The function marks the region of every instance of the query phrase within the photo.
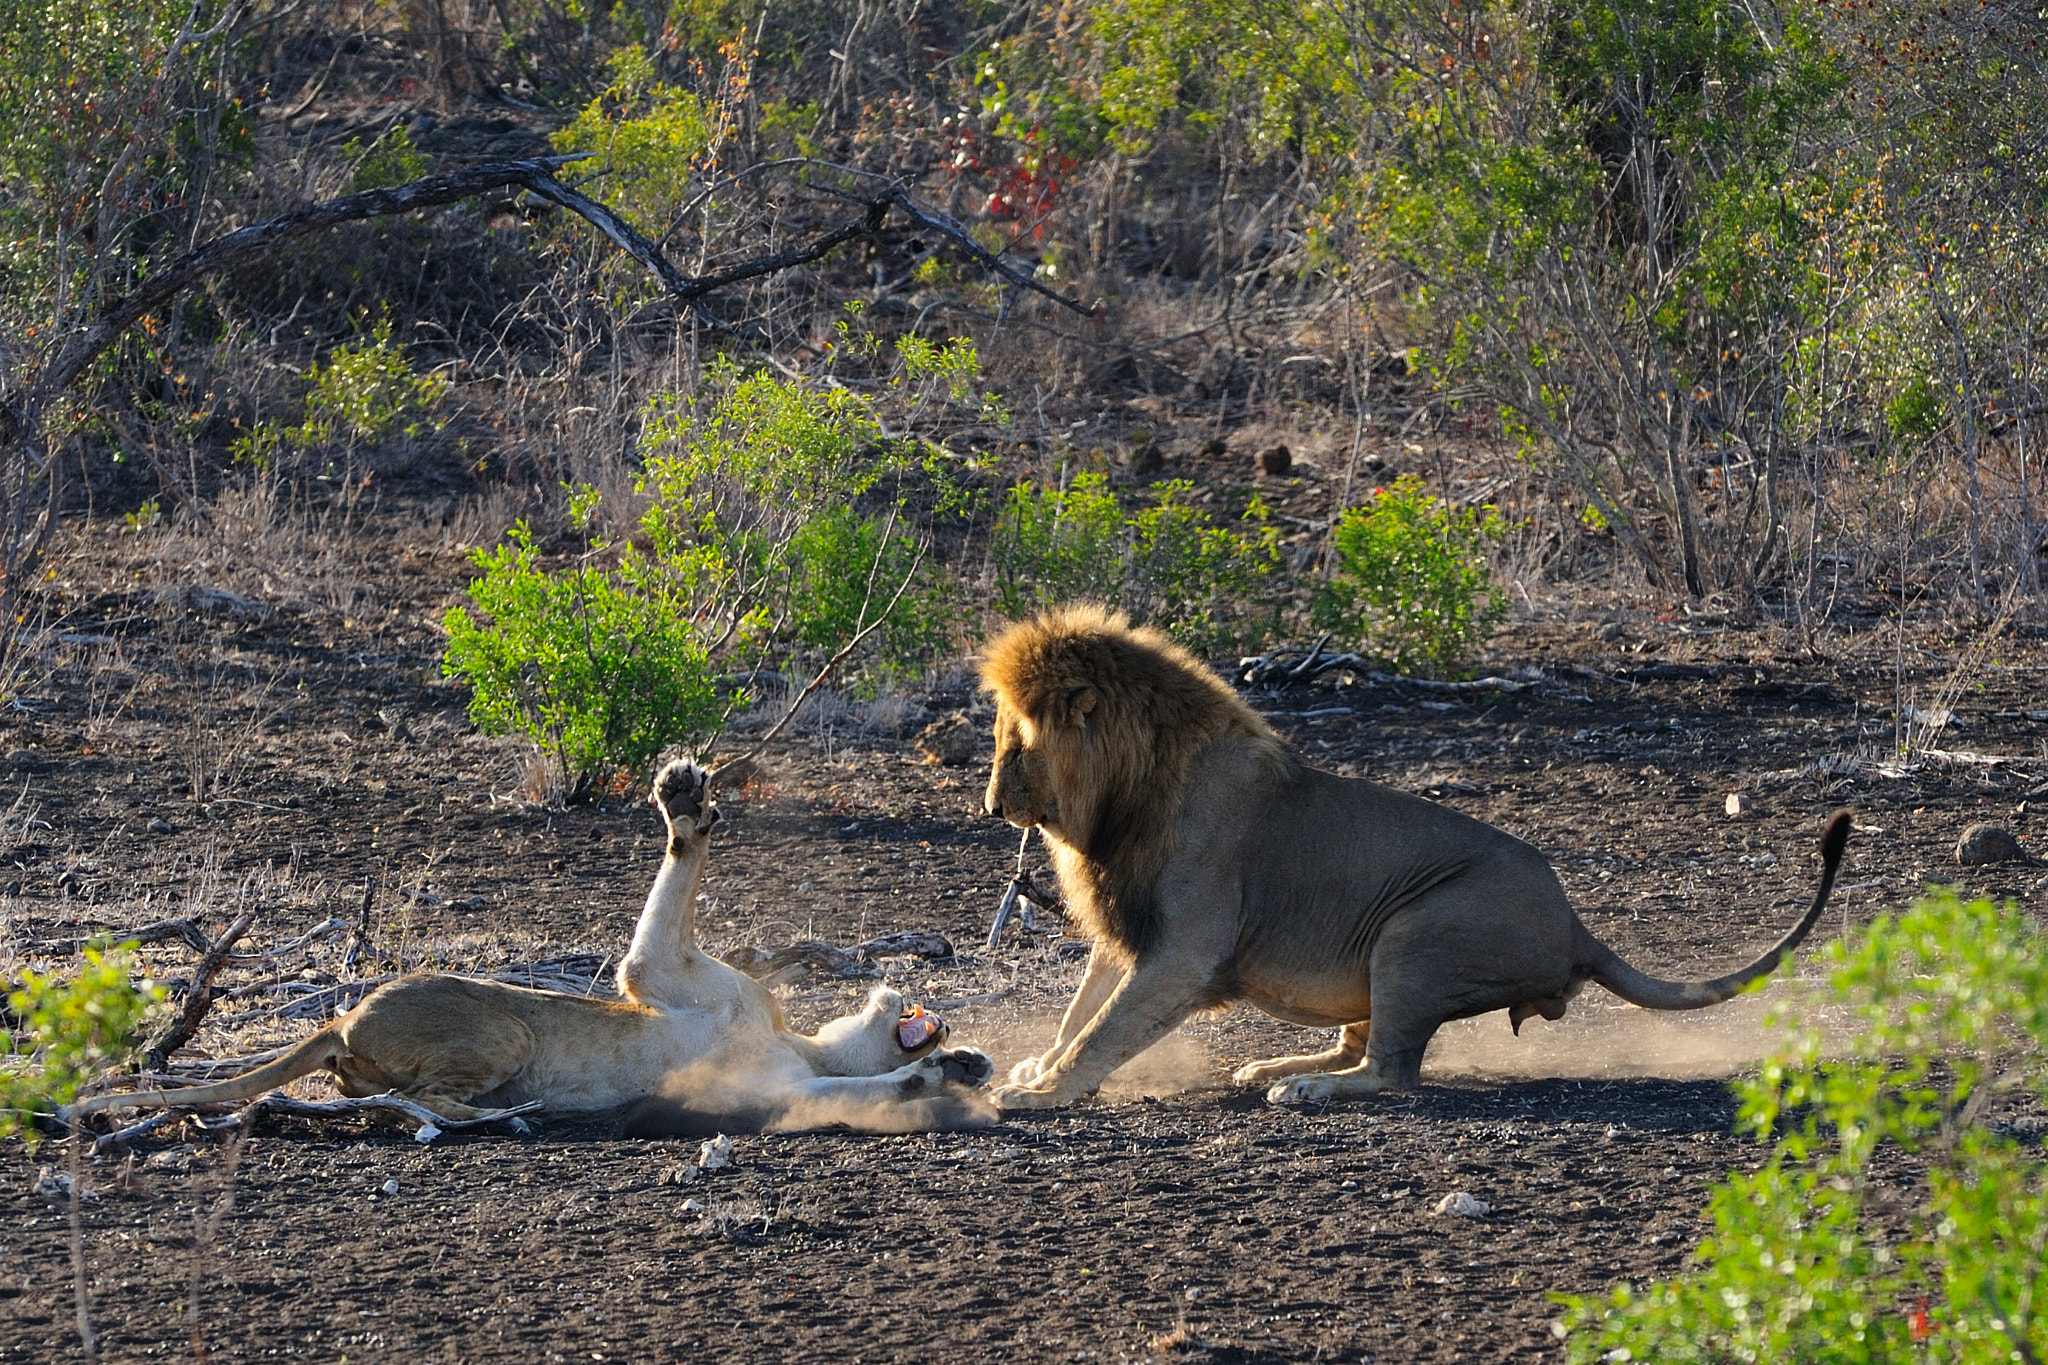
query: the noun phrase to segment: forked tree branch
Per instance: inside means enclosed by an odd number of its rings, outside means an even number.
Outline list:
[[[577,154],[488,162],[394,186],[322,201],[222,235],[165,266],[127,295],[108,303],[92,321],[57,346],[16,401],[0,403],[0,441],[36,435],[43,412],[129,327],[202,278],[318,230],[348,222],[406,214],[445,205],[515,185],[580,216],[651,273],[676,300],[693,306],[715,290],[818,260],[842,243],[880,231],[892,206],[948,237],[988,270],[1088,317],[1097,310],[1065,297],[988,251],[952,218],[913,199],[899,181],[889,180],[872,196],[852,196],[864,212],[802,245],[695,276],[686,275],[653,243],[610,209],[557,180],[558,168],[594,154]]]

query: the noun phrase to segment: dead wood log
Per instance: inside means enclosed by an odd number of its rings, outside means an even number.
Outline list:
[[[944,936],[931,931],[908,931],[872,939],[848,949],[817,940],[802,940],[774,950],[744,945],[723,955],[723,962],[757,979],[772,979],[782,984],[813,971],[844,979],[878,975],[877,960],[893,956],[915,956],[928,959],[952,958],[954,948]]]
[[[109,947],[130,941],[147,945],[175,939],[188,945],[196,952],[204,953],[210,946],[202,930],[189,917],[158,922],[128,931],[109,930],[83,937],[29,942],[22,947],[24,955],[65,955],[77,953],[87,947]]]
[[[193,1036],[212,1003],[211,982],[228,958],[233,947],[254,923],[256,912],[252,909],[240,914],[206,952],[195,967],[179,1014],[167,1031],[144,1050],[143,1057],[148,1070],[162,1070],[168,1057]]]

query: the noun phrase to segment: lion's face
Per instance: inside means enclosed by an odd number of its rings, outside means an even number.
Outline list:
[[[1020,827],[1038,826],[1068,837],[1081,836],[1095,804],[1094,758],[1085,728],[1097,698],[1091,690],[1068,700],[1060,715],[1033,718],[999,698],[995,730],[995,755],[984,808]]]

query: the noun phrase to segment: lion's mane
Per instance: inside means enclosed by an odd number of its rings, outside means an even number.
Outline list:
[[[1064,893],[1084,929],[1134,957],[1151,947],[1158,934],[1158,877],[1175,850],[1175,830],[1185,806],[1190,764],[1201,749],[1234,738],[1252,748],[1282,776],[1298,771],[1298,762],[1271,728],[1216,674],[1163,633],[1094,605],[1055,608],[1008,628],[987,650],[981,671],[984,684],[1004,705],[1042,725],[1057,723],[1074,696],[1092,689],[1097,703],[1086,718],[1084,751],[1100,804],[1084,848],[1051,841]]]

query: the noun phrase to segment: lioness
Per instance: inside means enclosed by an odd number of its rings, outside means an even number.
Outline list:
[[[1676,982],[1645,976],[1592,936],[1576,915],[1545,858],[1529,844],[1457,811],[1376,784],[1309,769],[1225,683],[1163,635],[1091,606],[1053,610],[1008,629],[987,652],[982,679],[997,701],[994,765],[984,804],[1017,826],[1038,826],[1048,838],[1068,904],[1095,943],[1083,980],[1048,1051],[1018,1064],[992,1096],[1003,1110],[1056,1107],[1093,1093],[1112,1072],[1196,1011],[1242,999],[1290,1023],[1343,1028],[1333,1050],[1245,1065],[1237,1080],[1269,1083],[1272,1103],[1321,1099],[1415,1086],[1426,1045],[1442,1022],[1505,1008],[1515,1029],[1532,1014],[1556,1020],[1588,979],[1641,1007],[1678,1011],[1719,1003],[1774,969],[1807,935],[1824,908],[1850,828],[1846,811],[1825,824],[1821,886],[1808,912],[1774,947],[1740,970],[1710,981]]]
[[[658,774],[652,798],[668,827],[666,854],[616,978],[622,1001],[603,1000],[449,975],[416,975],[388,983],[278,1060],[219,1083],[174,1090],[109,1094],[80,1101],[65,1111],[69,1120],[108,1109],[242,1102],[317,1070],[329,1071],[346,1096],[397,1093],[449,1118],[467,1119],[534,1100],[555,1112],[599,1112],[631,1107],[628,1129],[638,1135],[721,1126],[730,1131],[830,1122],[900,1131],[973,1122],[979,1107],[964,1088],[992,1076],[993,1064],[979,1051],[941,1049],[947,1027],[935,1016],[905,1009],[897,992],[877,988],[862,1012],[831,1021],[811,1036],[790,1031],[775,997],[759,983],[699,950],[695,938],[695,899],[718,809],[707,798],[706,772],[693,763],[677,760]]]

